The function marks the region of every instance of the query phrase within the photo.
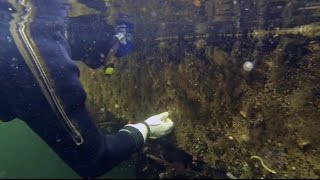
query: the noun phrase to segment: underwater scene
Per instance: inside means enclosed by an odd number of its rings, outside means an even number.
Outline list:
[[[103,76],[102,72],[91,70],[80,64],[81,79],[88,93],[88,102],[98,118],[100,125],[112,131],[118,129],[118,122],[133,121],[143,119],[150,114],[168,110],[172,112],[172,119],[175,124],[173,133],[162,143],[147,144],[139,160],[138,178],[147,178],[149,174],[159,174],[159,178],[301,178],[320,178],[320,172],[320,118],[320,40],[320,0],[154,0],[150,1],[140,0],[110,0],[111,13],[125,12],[130,15],[135,25],[134,40],[136,47],[135,53],[122,59],[113,59],[115,72],[110,77]],[[121,121],[111,120],[110,115],[114,115]]]
[[[103,65],[99,67],[95,65],[88,66],[86,61],[76,61],[80,81],[86,95],[85,106],[99,128],[108,134],[116,133],[127,124],[136,124],[153,115],[167,111],[174,125],[172,131],[163,138],[147,140],[143,146],[124,160],[114,173],[129,173],[126,178],[149,179],[176,179],[180,178],[195,179],[203,178],[214,179],[263,179],[320,178],[320,0],[103,0],[103,9],[100,4],[90,6],[83,0],[67,0],[70,5],[67,16],[75,18],[85,15],[99,15],[99,21],[112,25],[117,24],[117,17],[124,16],[132,24],[131,37],[126,40],[133,44],[114,56],[99,53],[99,58]],[[0,178],[7,178],[6,173],[0,165]],[[53,177],[75,177],[65,172],[60,174]],[[94,51],[100,46],[91,46],[86,52]],[[10,143],[0,138],[0,144]],[[0,111],[9,111],[0,105]],[[81,29],[75,29],[82,37]],[[91,34],[97,34],[101,31],[92,31]],[[0,15],[0,21],[6,17]],[[6,116],[0,113],[0,119]],[[34,113],[30,118],[37,118]],[[44,67],[44,75],[48,71]],[[8,1],[13,4],[13,0]]]

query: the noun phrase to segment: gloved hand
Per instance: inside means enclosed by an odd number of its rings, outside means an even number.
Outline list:
[[[171,132],[173,127],[173,123],[171,119],[169,117],[168,119],[169,113],[167,112],[163,112],[163,113],[149,117],[148,119],[143,122],[149,126],[150,130],[150,139],[157,139]]]
[[[134,127],[140,131],[143,136],[145,142],[147,138],[153,139],[157,139],[160,138],[165,135],[169,134],[172,130],[174,124],[170,118],[168,118],[169,114],[168,112],[163,112],[163,113],[155,115],[150,117],[144,121],[140,123],[134,124],[129,124],[125,126],[130,126]]]
[[[116,21],[116,25],[115,30],[116,32],[115,37],[119,40],[120,44],[120,45],[115,55],[117,57],[121,57],[128,54],[133,51],[132,36],[133,31],[134,27],[133,23],[131,23],[128,16],[126,15],[120,15]]]

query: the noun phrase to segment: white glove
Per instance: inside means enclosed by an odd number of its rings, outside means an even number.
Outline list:
[[[168,112],[163,112],[163,113],[149,117],[148,119],[141,123],[133,124],[129,124],[125,126],[130,126],[134,127],[139,130],[142,134],[144,139],[145,142],[149,134],[149,139],[157,139],[163,136],[168,134],[172,131],[173,125],[172,119],[168,118],[169,114]]]
[[[150,128],[150,139],[157,139],[165,135],[169,134],[172,131],[173,125],[172,119],[168,118],[169,114],[168,112],[164,112],[162,113],[148,118],[148,119],[144,121]]]

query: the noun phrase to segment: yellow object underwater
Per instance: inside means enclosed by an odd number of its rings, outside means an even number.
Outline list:
[[[114,68],[110,67],[106,68],[105,67],[104,74],[107,75],[112,75],[114,72]]]
[[[260,162],[263,168],[269,172],[273,174],[276,174],[276,171],[273,170],[266,166],[263,161],[259,156],[251,156],[250,159],[258,159]]]
[[[193,0],[192,2],[194,6],[199,7],[201,6],[201,0]]]

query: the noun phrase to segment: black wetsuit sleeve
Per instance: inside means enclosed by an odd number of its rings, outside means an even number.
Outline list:
[[[39,52],[44,64],[48,70],[48,74],[52,79],[54,86],[54,91],[58,96],[67,115],[76,125],[80,131],[84,139],[84,143],[77,147],[67,133],[65,133],[61,124],[54,128],[47,124],[43,124],[33,121],[29,121],[29,125],[34,129],[42,128],[38,133],[76,172],[83,177],[95,177],[105,173],[116,165],[130,156],[134,152],[141,147],[144,141],[140,131],[133,129],[130,131],[120,131],[111,135],[104,135],[95,125],[94,121],[86,109],[85,104],[86,96],[79,78],[79,71],[75,63],[71,58],[67,50],[68,49],[66,40],[59,31],[52,28],[44,34],[42,29],[39,29],[36,19],[31,25],[31,29],[33,40],[38,46],[44,48],[39,48]],[[59,136],[61,139],[58,143],[56,138],[51,136],[55,136],[56,132],[62,132]],[[97,53],[95,50],[92,56],[88,56],[94,58]],[[92,47],[93,49],[100,47]],[[47,121],[42,119],[41,121]]]
[[[71,58],[74,60],[78,60],[82,61],[92,68],[97,68],[101,66],[106,58],[109,51],[116,42],[114,27],[106,23],[104,17],[100,15],[87,15],[83,16],[69,18],[68,26],[67,31],[67,39],[71,49]]]
[[[37,7],[39,7],[33,17],[32,21],[23,21],[24,29],[20,29],[18,24],[16,31],[9,31],[14,16],[19,17],[23,17],[28,11],[19,12],[20,14],[16,14],[16,8],[0,1],[0,17],[2,18],[0,24],[0,40],[1,44],[0,49],[0,87],[2,91],[0,95],[0,119],[8,121],[14,118],[19,118],[26,122],[30,128],[42,138],[65,162],[82,177],[87,178],[93,178],[102,175],[122,161],[126,159],[134,152],[141,147],[144,141],[142,136],[137,129],[121,130],[114,134],[103,134],[95,124],[94,120],[87,111],[85,106],[86,94],[79,79],[79,70],[74,60],[70,57],[69,44],[64,35],[65,31],[65,17],[64,0],[47,1],[39,0],[32,0],[32,6],[25,8],[32,11]],[[70,120],[79,131],[84,141],[79,145],[75,144],[72,134],[66,126],[66,118]],[[63,118],[62,111],[66,114]],[[24,54],[20,52],[28,52]]]

